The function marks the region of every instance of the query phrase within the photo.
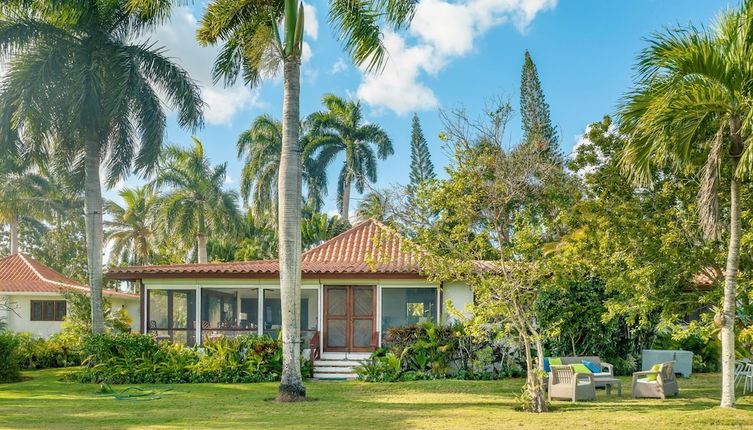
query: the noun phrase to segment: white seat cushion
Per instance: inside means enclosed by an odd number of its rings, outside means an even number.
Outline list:
[[[593,373],[593,376],[596,377],[611,377],[612,375],[608,372],[600,372],[598,373]]]
[[[657,382],[656,380],[650,381],[647,380],[647,378],[640,378],[635,382],[639,383],[652,384],[657,384]]]

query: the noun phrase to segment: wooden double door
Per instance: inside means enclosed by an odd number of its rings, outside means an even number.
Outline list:
[[[373,341],[376,328],[376,286],[324,286],[324,328],[323,332],[325,352],[368,352],[374,349]]]

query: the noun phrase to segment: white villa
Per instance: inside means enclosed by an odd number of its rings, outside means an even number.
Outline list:
[[[47,337],[61,330],[63,320],[67,313],[67,304],[63,295],[65,291],[90,292],[88,287],[65,276],[22,253],[17,253],[0,259],[0,298],[11,304],[10,309],[0,309],[0,317],[7,325],[7,329],[18,332],[27,332],[40,337]],[[139,329],[140,311],[138,295],[104,289],[104,295],[110,299],[113,309],[125,309],[134,321],[132,329]]]
[[[391,228],[370,219],[302,254],[301,330],[306,354],[315,359],[315,377],[351,376],[353,361],[364,358],[379,345],[387,329],[429,320],[439,322],[449,319],[443,302],[450,299],[458,310],[474,299],[468,285],[456,282],[430,283],[421,275],[414,256],[402,244],[403,238]],[[141,330],[160,339],[169,339],[193,345],[207,338],[253,333],[274,335],[281,328],[281,311],[278,260],[240,262],[146,266],[113,268],[106,274],[111,279],[135,281],[141,293]]]

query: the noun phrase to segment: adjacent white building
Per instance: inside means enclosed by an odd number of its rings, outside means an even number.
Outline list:
[[[17,253],[0,260],[0,295],[3,301],[11,304],[10,309],[0,309],[0,317],[7,325],[7,329],[18,332],[27,332],[39,337],[47,337],[61,330],[61,326],[67,312],[67,305],[63,293],[67,291],[90,292],[88,287],[69,278],[24,254]],[[114,309],[125,309],[134,321],[132,328],[138,331],[141,318],[138,295],[109,290],[105,290],[104,294],[109,298]]]

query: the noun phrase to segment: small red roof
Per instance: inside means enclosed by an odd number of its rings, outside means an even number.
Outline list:
[[[421,277],[415,252],[404,246],[404,238],[393,229],[375,220],[370,219],[307,251],[302,254],[302,276],[315,279],[321,275],[340,277],[381,275],[388,277],[401,277],[414,278]],[[279,274],[279,260],[260,260],[254,261],[215,263],[141,266],[111,268],[106,275],[110,278],[122,280],[161,277],[199,277],[203,275],[211,277],[264,278],[276,278]]]
[[[58,293],[70,291],[90,292],[88,287],[44,265],[23,253],[16,253],[4,258],[0,259],[0,292]],[[103,290],[105,295],[137,298],[138,295],[109,290]]]

